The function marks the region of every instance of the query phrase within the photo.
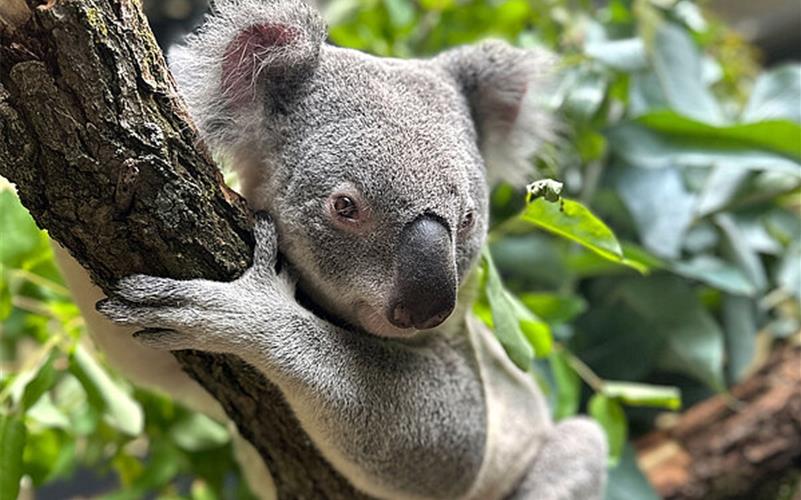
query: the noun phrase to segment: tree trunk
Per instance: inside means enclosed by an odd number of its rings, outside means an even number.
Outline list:
[[[253,241],[250,218],[242,198],[224,186],[222,178],[197,136],[137,0],[0,0],[0,173],[16,184],[21,200],[37,221],[88,270],[98,285],[107,292],[118,278],[136,272],[179,278],[233,279],[249,265]],[[185,370],[218,399],[243,436],[255,446],[272,472],[280,498],[357,498],[357,492],[319,456],[276,387],[236,357],[186,351],[175,354]]]
[[[761,498],[783,498],[776,493],[786,483],[788,489],[796,482],[796,494],[801,495],[801,354],[801,345],[788,344],[773,352],[769,361],[755,374],[731,389],[730,394],[716,396],[693,407],[681,416],[677,425],[666,431],[653,432],[638,442],[640,464],[660,495],[667,499],[699,499],[710,500],[726,498],[756,499]]]

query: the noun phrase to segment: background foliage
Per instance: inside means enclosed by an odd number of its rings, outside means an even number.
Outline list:
[[[544,98],[560,117],[560,137],[536,159],[538,176],[563,181],[562,198],[526,196],[524,186],[500,186],[492,195],[493,226],[479,275],[483,292],[474,309],[478,316],[493,326],[514,363],[531,371],[548,393],[556,419],[586,411],[607,429],[613,462],[608,499],[657,497],[637,468],[630,439],[654,427],[658,416],[706,398],[745,377],[762,359],[774,340],[797,335],[801,313],[801,68],[791,65],[761,73],[749,48],[692,2],[665,0],[612,0],[603,8],[582,0],[418,0],[335,0],[325,6],[333,43],[388,56],[423,56],[486,37],[500,37],[525,48],[542,44],[564,55],[558,83]],[[138,498],[145,494],[186,498],[248,497],[232,456],[229,433],[222,425],[180,407],[161,396],[134,389],[115,375],[83,341],[84,327],[53,262],[46,235],[38,230],[7,184],[0,187],[0,320],[0,470],[0,499],[15,498],[20,477],[44,496],[69,492],[69,478],[80,474],[83,494],[101,493],[114,498]]]

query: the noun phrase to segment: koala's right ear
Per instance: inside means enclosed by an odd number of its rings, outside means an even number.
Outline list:
[[[171,49],[168,59],[180,91],[186,101],[203,138],[215,149],[231,149],[242,143],[254,140],[253,136],[271,113],[280,113],[292,100],[293,95],[316,68],[321,46],[326,36],[326,29],[321,17],[302,0],[217,0],[211,13],[197,32],[187,37],[184,44]]]
[[[555,75],[556,57],[542,49],[519,49],[501,41],[488,41],[450,50],[437,57],[434,61],[442,65],[455,81],[467,101],[478,135],[478,144],[487,168],[487,176],[490,183],[504,180],[519,186],[523,185],[532,169],[531,156],[543,142],[553,138],[554,119],[545,107],[543,98],[550,90]]]

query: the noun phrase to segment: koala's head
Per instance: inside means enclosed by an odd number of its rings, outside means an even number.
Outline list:
[[[297,272],[302,290],[330,314],[373,334],[387,336],[401,336],[440,325],[454,310],[458,288],[478,256],[488,228],[488,177],[522,182],[528,170],[529,156],[549,132],[547,116],[537,105],[537,96],[554,61],[545,52],[516,49],[498,41],[455,49],[430,60],[401,60],[381,58],[324,44],[325,28],[318,15],[300,1],[232,0],[220,3],[199,32],[170,54],[171,67],[203,136],[216,151],[227,153],[241,176],[243,192],[253,208],[268,211],[277,223],[280,251]]]

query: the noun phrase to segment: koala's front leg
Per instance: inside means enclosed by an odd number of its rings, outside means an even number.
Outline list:
[[[269,219],[260,217],[256,226],[256,238],[260,242],[254,254],[254,264],[238,279],[229,283],[198,279],[183,281],[144,275],[132,275],[119,281],[111,298],[98,302],[97,309],[118,324],[142,326],[142,330],[133,335],[139,342],[154,348],[166,350],[178,350],[189,349],[238,354],[252,344],[251,336],[263,325],[263,314],[277,314],[292,302],[293,287],[288,277],[277,275],[274,270],[277,250],[274,227]]]
[[[303,308],[295,301],[291,290],[274,271],[276,247],[273,225],[262,219],[257,225],[257,246],[253,267],[235,282],[221,283],[204,280],[180,281],[137,275],[121,280],[116,296],[99,304],[98,309],[118,323],[141,325],[144,329],[136,334],[139,341],[157,348],[173,350],[193,349],[236,354],[257,368],[279,386],[304,427],[325,457],[357,487],[374,496],[397,498],[409,497],[458,498],[469,490],[481,467],[486,439],[486,418],[483,388],[471,361],[438,336],[427,336],[409,343],[383,339],[364,333],[335,327]]]

